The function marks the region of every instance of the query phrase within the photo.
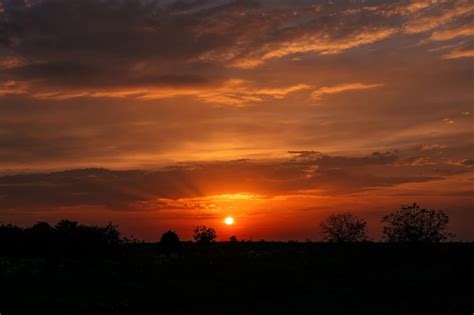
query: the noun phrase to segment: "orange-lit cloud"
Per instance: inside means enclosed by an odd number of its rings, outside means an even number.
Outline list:
[[[81,97],[109,97],[116,98],[131,97],[143,100],[153,100],[171,98],[183,96],[191,96],[197,98],[206,103],[210,103],[239,106],[249,103],[261,102],[266,98],[275,98],[280,99],[291,93],[311,88],[305,84],[297,84],[292,86],[269,88],[257,88],[252,86],[250,82],[236,79],[234,80],[229,80],[218,86],[198,88],[151,88],[143,87],[128,89],[93,91],[68,91],[48,92],[34,93],[33,97],[41,99],[63,100]]]
[[[22,94],[27,93],[26,87],[22,84],[18,84],[18,83],[12,80],[7,80],[9,81],[0,82],[0,96],[3,95]]]
[[[275,44],[270,44],[250,54],[250,57],[239,58],[231,64],[237,67],[242,68],[253,68],[266,62],[272,59],[279,58],[299,53],[337,54],[349,49],[363,45],[369,44],[386,38],[393,34],[394,30],[389,28],[381,29],[372,29],[368,28],[359,30],[355,33],[350,35],[345,38],[339,39],[331,38],[331,35],[327,33],[311,34],[305,34],[300,38],[287,42],[283,42]]]
[[[91,169],[75,170],[42,174],[28,174],[0,177],[0,185],[3,191],[1,209],[53,208],[86,205],[102,206],[112,209],[125,211],[172,209],[195,209],[220,210],[219,204],[232,203],[261,199],[283,195],[311,195],[340,196],[369,190],[378,187],[396,186],[404,183],[434,181],[453,173],[472,173],[472,163],[468,163],[469,159],[462,159],[463,163],[454,164],[451,159],[438,158],[433,150],[425,151],[424,155],[417,155],[376,152],[367,156],[352,157],[346,156],[330,156],[315,152],[295,152],[292,159],[231,161],[190,163],[162,168],[154,171],[134,170],[117,171],[102,169]],[[418,167],[417,171],[413,172],[413,167]],[[25,199],[25,195],[31,196]]]
[[[89,169],[37,174],[25,174],[0,177],[1,197],[0,211],[10,216],[13,211],[20,218],[27,212],[32,219],[39,215],[47,216],[52,214],[56,216],[67,213],[85,217],[87,209],[94,209],[96,219],[104,215],[115,218],[119,222],[126,213],[132,213],[135,217],[168,224],[183,233],[194,224],[218,224],[225,216],[232,215],[240,227],[240,234],[255,229],[267,237],[276,239],[278,233],[267,225],[278,223],[278,228],[290,231],[292,225],[305,226],[305,222],[315,224],[320,216],[344,207],[365,214],[372,212],[383,213],[387,207],[397,207],[396,200],[421,201],[445,198],[443,205],[450,200],[457,200],[461,206],[461,215],[467,215],[466,208],[473,196],[470,180],[474,172],[472,159],[451,160],[441,159],[430,149],[421,156],[410,156],[410,152],[390,153],[377,153],[359,157],[329,156],[314,152],[295,152],[292,159],[195,163],[176,165],[152,171],[129,170],[117,171],[102,169]],[[125,231],[132,227],[124,220]],[[145,237],[146,231],[139,231],[139,236]],[[297,238],[304,238],[303,234],[297,234]]]
[[[464,15],[471,14],[474,9],[474,5],[469,1],[460,0],[462,1],[458,1],[446,2],[450,7],[441,9],[441,13],[433,15],[423,16],[415,16],[404,28],[404,32],[411,34],[425,32],[450,22],[457,18],[461,17]]]
[[[461,37],[473,36],[474,34],[474,26],[472,25],[466,25],[461,27],[453,29],[449,29],[441,31],[433,32],[430,38],[430,40],[435,41],[445,41],[450,40],[454,38]]]
[[[333,86],[322,87],[312,92],[312,97],[315,99],[319,99],[326,95],[342,93],[349,91],[354,91],[370,89],[381,87],[385,84],[377,84],[355,83],[344,83],[346,84],[342,84]]]
[[[3,69],[7,69],[14,68],[26,65],[27,63],[26,61],[20,58],[19,57],[6,55],[7,56],[2,56],[2,59],[0,59],[0,70]]]
[[[421,147],[421,151],[428,151],[444,149],[448,148],[448,146],[447,145],[433,144],[431,145],[425,145]]]
[[[474,56],[474,49],[466,50],[456,49],[442,56],[443,59],[448,59],[467,58],[473,58]]]

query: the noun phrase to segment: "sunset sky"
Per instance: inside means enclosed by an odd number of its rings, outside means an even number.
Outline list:
[[[213,226],[222,241],[235,234],[239,239],[295,240],[320,239],[319,222],[330,213],[348,211],[366,218],[372,239],[380,237],[380,218],[404,204],[418,203],[423,207],[445,210],[451,216],[450,230],[463,240],[474,240],[474,80],[474,2],[461,0],[396,1],[384,0],[294,0],[252,1],[196,0],[182,1],[160,0],[0,0],[0,224],[11,223],[25,225],[40,221],[54,222],[63,217],[89,224],[117,223],[125,234],[148,240],[157,240],[168,229],[176,230],[183,240],[191,238],[193,224]],[[224,225],[226,216],[233,216],[235,225]]]

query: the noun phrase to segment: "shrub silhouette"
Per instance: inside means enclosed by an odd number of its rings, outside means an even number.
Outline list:
[[[179,237],[174,231],[170,230],[162,234],[160,241],[160,245],[162,249],[166,252],[170,252],[178,250],[180,247],[180,241]]]
[[[229,237],[229,241],[231,242],[235,242],[234,243],[238,241],[237,237],[234,235],[233,235]]]
[[[196,242],[202,244],[208,244],[215,241],[215,240],[217,236],[215,230],[212,228],[208,228],[205,226],[196,226],[194,227],[193,228],[193,237]]]
[[[430,209],[422,209],[418,204],[414,203],[413,205],[409,206],[402,205],[400,210],[383,217],[382,221],[383,227],[383,239],[389,242],[439,242],[451,239],[455,236],[445,230],[449,222],[449,216],[442,211]]]
[[[367,236],[366,221],[353,215],[349,213],[341,213],[339,214],[332,214],[324,221],[320,225],[323,235],[323,240],[330,242],[358,242],[367,240]]]

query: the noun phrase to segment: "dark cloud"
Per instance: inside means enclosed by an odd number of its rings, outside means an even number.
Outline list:
[[[65,88],[74,89],[78,87],[89,89],[104,88],[113,88],[120,87],[129,88],[145,86],[151,86],[160,87],[173,86],[177,87],[184,86],[195,86],[204,85],[209,82],[209,78],[195,74],[170,74],[148,73],[137,75],[133,75],[127,67],[131,65],[122,65],[118,64],[113,66],[106,64],[78,63],[74,61],[56,62],[51,62],[30,64],[20,67],[9,69],[4,72],[6,76],[23,80],[34,80],[39,78],[47,84],[46,88],[54,91]]]
[[[252,68],[273,60],[297,54],[337,54],[353,48],[378,42],[404,30],[404,25],[417,18],[431,18],[433,26],[425,32],[465,16],[468,5],[459,1],[464,9],[460,11],[453,6],[445,3],[429,5],[421,1],[410,2],[322,1],[316,3],[305,1],[290,2],[286,1],[141,1],[131,0],[109,1],[81,0],[67,1],[45,0],[26,1],[4,1],[0,11],[0,42],[5,47],[0,52],[0,57],[22,59],[21,63],[0,71],[0,76],[10,80],[28,83],[28,91],[39,92],[54,92],[61,89],[86,90],[159,86],[196,86],[211,81],[222,82],[230,76],[227,67]],[[420,32],[416,23],[413,27],[416,34]],[[437,15],[441,11],[441,21]]]
[[[311,163],[317,162],[319,166],[331,168],[346,167],[355,167],[373,165],[380,165],[393,164],[398,160],[398,156],[397,152],[375,152],[368,156],[362,157],[328,156],[318,152],[314,151],[290,151],[288,153],[297,154],[296,158],[297,160],[302,159],[308,161]]]
[[[78,88],[134,85],[139,84],[177,85],[201,83],[204,79],[197,73],[205,68],[190,60],[203,52],[220,45],[220,41],[207,36],[195,37],[193,29],[202,17],[198,15],[174,15],[158,1],[96,1],[84,0],[67,2],[48,0],[46,1],[32,1],[27,5],[16,2],[9,2],[5,5],[2,21],[1,36],[10,48],[5,53],[26,59],[26,64],[17,68],[8,70],[2,73],[14,80],[40,80],[39,84],[45,89],[53,89],[66,86]],[[192,62],[192,73],[187,73],[191,68],[185,62]]]
[[[203,162],[183,163],[153,171],[132,170],[126,171],[99,169],[84,169],[41,174],[23,174],[0,177],[0,197],[2,209],[16,208],[21,209],[48,209],[62,207],[95,205],[117,210],[142,210],[140,205],[152,200],[191,198],[247,191],[268,196],[297,194],[317,190],[327,195],[342,195],[406,183],[424,182],[441,178],[434,173],[418,174],[416,170],[401,169],[396,163],[398,159],[397,155],[390,153],[375,153],[369,156],[358,158],[318,155],[311,159],[295,159],[268,161],[243,160],[224,162]],[[156,210],[164,207],[161,201],[153,204]],[[382,164],[385,170],[379,169]]]

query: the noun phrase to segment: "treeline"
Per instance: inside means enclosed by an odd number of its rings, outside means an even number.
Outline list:
[[[455,235],[447,231],[447,227],[449,222],[449,218],[447,214],[440,210],[421,208],[417,203],[410,205],[402,205],[400,210],[391,213],[383,217],[381,221],[382,229],[382,239],[387,242],[396,243],[436,243],[453,239]],[[347,212],[331,215],[320,224],[324,240],[330,242],[363,242],[368,240],[367,222],[362,218]]]
[[[447,230],[449,219],[448,215],[444,212],[440,210],[421,208],[417,203],[410,205],[402,205],[400,210],[391,213],[383,217],[381,221],[382,227],[382,237],[383,241],[393,243],[436,243],[446,241],[453,239],[455,235]],[[320,223],[320,227],[323,240],[327,242],[342,243],[346,243],[365,242],[369,240],[368,234],[367,223],[364,219],[348,212],[331,214],[331,215]],[[198,243],[209,243],[214,242],[217,236],[214,229],[203,226],[194,227],[193,239]],[[169,231],[161,238],[161,243],[176,244],[179,239],[178,235],[173,231]],[[232,235],[229,240],[231,242],[237,242],[237,237]]]
[[[67,257],[102,256],[117,253],[120,246],[134,242],[122,236],[117,226],[110,224],[103,226],[87,226],[68,220],[62,220],[53,226],[45,222],[40,222],[30,227],[24,228],[12,225],[0,225],[0,255],[22,255]],[[408,206],[402,206],[400,210],[393,212],[382,218],[382,233],[384,241],[394,243],[435,243],[450,240],[455,236],[447,231],[449,217],[443,211],[423,208],[416,204]],[[327,242],[346,243],[365,242],[369,240],[366,220],[350,213],[344,212],[331,215],[320,224],[323,240]],[[193,231],[193,237],[196,245],[205,245],[215,242],[217,235],[213,228],[204,226],[194,226]],[[162,235],[158,248],[162,252],[173,252],[179,250],[181,246],[181,242],[177,233],[170,230]],[[229,240],[232,244],[238,241],[236,236],[231,236]]]
[[[78,257],[83,257],[89,255],[97,256],[108,255],[117,250],[120,245],[127,241],[121,235],[118,227],[110,223],[105,226],[93,226],[82,225],[77,222],[66,220],[62,220],[53,226],[45,222],[39,222],[30,227],[24,228],[12,225],[0,225],[0,254],[5,255],[22,256],[26,255],[39,256]]]

